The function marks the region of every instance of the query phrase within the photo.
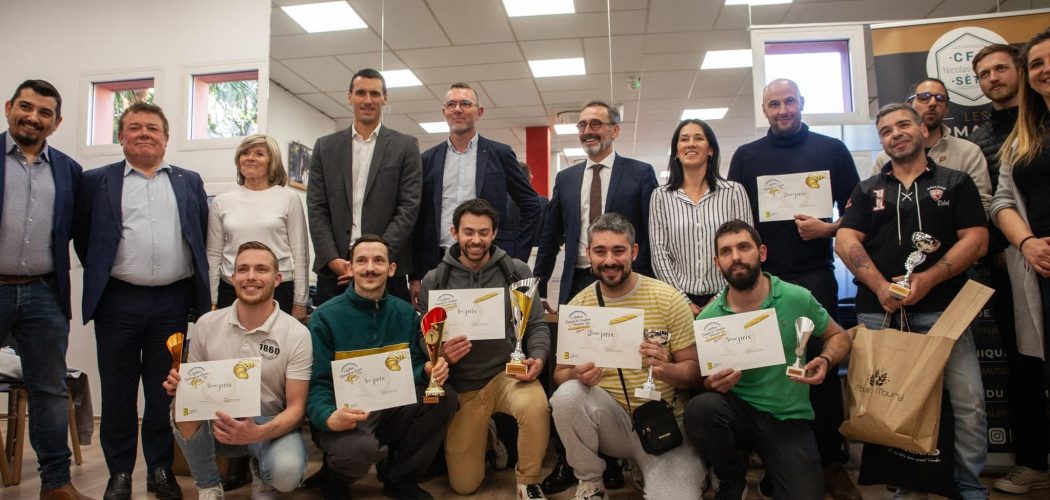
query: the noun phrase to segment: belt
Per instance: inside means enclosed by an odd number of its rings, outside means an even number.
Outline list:
[[[49,279],[55,277],[53,272],[39,275],[0,275],[0,285],[22,285],[40,282],[44,282]]]

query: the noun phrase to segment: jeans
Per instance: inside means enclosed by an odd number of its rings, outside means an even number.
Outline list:
[[[687,438],[698,451],[700,456],[720,479],[727,481],[745,481],[746,466],[737,451],[757,451],[761,457],[767,474],[772,480],[778,498],[809,500],[822,500],[824,483],[816,442],[808,420],[778,420],[771,414],[758,410],[732,393],[705,392],[690,400],[685,411],[684,426]]]
[[[29,438],[38,458],[42,491],[70,483],[69,469],[71,452],[68,445],[68,416],[66,374],[66,354],[68,342],[69,322],[58,301],[57,285],[53,279],[21,285],[0,285],[0,341],[10,333],[16,341],[28,394]]]
[[[259,478],[266,483],[281,492],[289,492],[299,487],[303,481],[307,459],[307,453],[302,437],[297,429],[273,440],[254,443],[246,445],[229,445],[217,442],[213,436],[210,421],[204,421],[192,436],[184,438],[173,423],[174,439],[182,450],[198,489],[214,487],[219,485],[221,479],[215,461],[216,454],[231,457],[250,456],[255,459]],[[260,425],[272,420],[273,416],[253,418]]]
[[[944,370],[944,387],[948,392],[954,414],[955,432],[955,483],[962,498],[986,499],[987,491],[980,481],[980,474],[987,459],[987,418],[984,402],[984,390],[972,330],[967,328],[953,346]],[[926,333],[943,313],[909,313],[906,317],[910,331],[917,333]],[[870,329],[881,328],[888,317],[881,313],[858,313],[858,321]],[[890,315],[889,327],[900,329],[900,312]]]

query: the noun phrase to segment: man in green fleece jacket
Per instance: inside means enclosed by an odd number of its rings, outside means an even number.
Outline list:
[[[386,293],[387,279],[394,275],[396,264],[389,260],[389,246],[380,236],[364,235],[351,246],[351,272],[353,283],[343,294],[328,301],[314,312],[309,325],[313,344],[314,362],[308,398],[307,413],[315,433],[314,439],[325,452],[323,498],[328,499],[350,498],[349,484],[366,475],[373,463],[377,464],[377,478],[384,483],[383,495],[399,499],[432,499],[431,495],[417,484],[433,460],[441,444],[445,429],[458,405],[457,394],[449,387],[445,387],[446,395],[436,404],[414,404],[370,412],[336,407],[330,362],[339,354],[403,344],[410,346],[418,401],[431,374],[442,385],[448,377],[448,365],[442,357],[432,364],[424,353],[419,326],[419,316],[407,302]]]
[[[503,372],[516,343],[509,293],[504,294],[503,339],[469,341],[466,336],[451,331],[443,354],[451,366],[450,384],[459,394],[460,407],[449,426],[446,437],[445,452],[451,488],[461,495],[471,495],[481,484],[485,475],[485,457],[488,422],[493,413],[500,412],[513,416],[518,423],[517,499],[545,499],[539,484],[542,463],[549,438],[549,412],[546,395],[537,377],[542,371],[550,350],[549,328],[543,320],[543,310],[537,302],[531,309],[523,339],[527,373],[520,375],[508,375]],[[498,225],[498,215],[493,206],[483,198],[462,202],[453,212],[451,235],[456,242],[446,252],[441,263],[423,278],[419,300],[425,310],[431,290],[505,288],[517,280],[532,277],[528,265],[512,257],[494,244]]]

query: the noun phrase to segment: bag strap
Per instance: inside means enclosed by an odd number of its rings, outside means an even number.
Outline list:
[[[617,368],[617,370],[623,393],[629,409],[629,413],[633,414],[633,411],[628,393],[626,389],[625,379],[621,368]],[[595,292],[599,307],[605,307],[604,299],[601,291],[599,282],[595,282]]]

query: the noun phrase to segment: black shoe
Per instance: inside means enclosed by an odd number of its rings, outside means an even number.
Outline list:
[[[624,487],[625,483],[622,466],[619,460],[614,458],[606,458],[606,467],[602,475],[603,484],[607,490],[610,489],[620,489]]]
[[[570,487],[577,484],[577,480],[572,469],[568,464],[564,457],[559,457],[558,461],[555,465],[551,473],[542,481],[541,486],[544,493],[548,495],[559,493],[566,490]]]
[[[431,494],[417,484],[409,483],[384,483],[382,492],[385,496],[400,500],[433,500],[434,498]]]
[[[131,496],[132,482],[131,474],[126,472],[121,472],[111,476],[107,484],[103,499],[106,500],[130,500]]]
[[[774,488],[772,480],[768,470],[760,481],[758,486],[758,490],[760,498],[765,499],[774,499]]]
[[[154,493],[159,500],[181,500],[182,496],[182,491],[177,482],[172,471],[162,467],[158,467],[147,473],[147,491]]]
[[[321,469],[318,474],[321,476],[321,495],[324,500],[349,500],[351,497],[351,492],[348,484],[338,477],[335,473],[330,470],[326,464],[323,464]]]
[[[747,485],[743,475],[741,478],[733,480],[721,480],[718,489],[715,494],[714,498],[717,500],[739,500],[745,497],[747,493]]]

